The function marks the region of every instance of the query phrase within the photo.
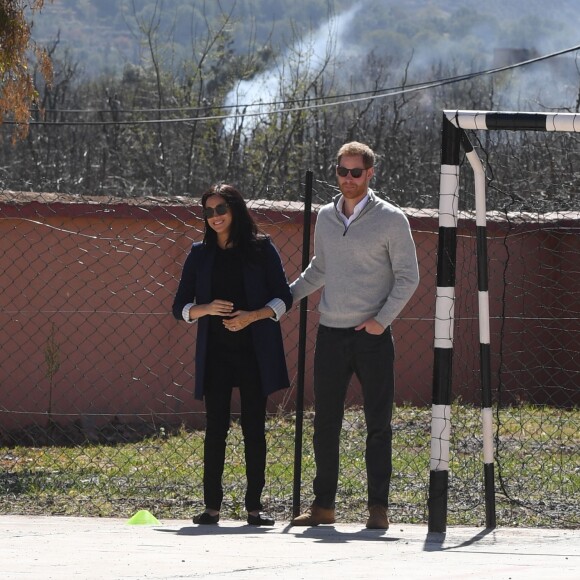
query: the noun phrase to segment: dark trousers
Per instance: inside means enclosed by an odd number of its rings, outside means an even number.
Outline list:
[[[315,504],[327,508],[334,507],[337,490],[339,470],[339,446],[347,389],[354,373],[361,382],[367,431],[365,457],[368,487],[368,505],[387,505],[392,467],[392,433],[391,424],[394,393],[394,348],[390,327],[380,335],[372,335],[363,330],[329,328],[321,325],[318,330],[314,362],[314,383],[315,403],[314,436],[313,440],[316,465],[316,475],[313,486]]]
[[[226,441],[230,425],[230,411],[232,390],[234,386],[239,386],[241,407],[241,425],[243,434],[247,484],[245,499],[246,511],[262,510],[261,496],[265,483],[266,451],[265,424],[267,397],[263,395],[257,369],[234,378],[232,373],[225,377],[223,367],[207,382],[204,396],[207,420],[204,445],[204,501],[206,508],[220,510],[223,497],[222,479],[225,461]],[[220,377],[218,381],[216,374]]]

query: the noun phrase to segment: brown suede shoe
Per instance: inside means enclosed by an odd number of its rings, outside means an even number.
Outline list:
[[[387,530],[389,527],[389,521],[387,513],[387,508],[382,505],[373,505],[369,507],[369,511],[370,515],[366,523],[366,528],[371,529],[380,529]]]
[[[305,512],[291,520],[290,524],[293,526],[317,526],[321,524],[331,524],[335,523],[335,512],[334,508],[325,508],[312,504]]]

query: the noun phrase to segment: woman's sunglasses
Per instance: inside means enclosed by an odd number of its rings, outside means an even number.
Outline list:
[[[218,205],[214,208],[208,207],[203,208],[203,214],[204,218],[208,219],[214,217],[214,214],[218,216],[222,216],[226,214],[229,209],[227,203],[223,203]]]
[[[337,174],[341,177],[346,177],[350,173],[353,178],[360,178],[364,170],[365,172],[367,168],[354,168],[350,169],[339,165],[338,164],[336,168]]]

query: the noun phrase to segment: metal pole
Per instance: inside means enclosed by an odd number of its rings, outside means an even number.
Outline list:
[[[477,240],[477,260],[479,319],[480,351],[480,371],[482,395],[483,454],[484,460],[484,478],[486,525],[487,529],[496,527],[496,515],[494,461],[493,427],[492,404],[490,331],[489,300],[488,290],[489,286],[486,221],[486,188],[484,168],[466,134],[462,132],[461,141],[467,157],[473,169],[475,180],[475,197]]]
[[[305,371],[306,336],[307,328],[307,314],[308,298],[304,297],[300,303],[299,337],[298,348],[297,391],[296,400],[295,443],[294,466],[293,505],[293,516],[299,515],[300,509],[301,468],[303,432],[304,379]],[[312,204],[313,172],[309,170],[306,172],[304,209],[303,220],[302,271],[308,266],[310,258],[311,208]]]
[[[439,210],[439,236],[437,260],[437,285],[435,327],[431,441],[430,475],[428,503],[428,532],[446,533],[449,467],[449,452],[451,425],[451,402],[454,316],[455,296],[456,239],[458,205],[460,132],[444,116],[442,131],[442,141]]]

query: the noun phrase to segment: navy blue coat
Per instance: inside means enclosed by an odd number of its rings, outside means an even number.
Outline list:
[[[277,250],[268,238],[261,242],[264,250],[258,253],[259,258],[253,261],[246,261],[243,265],[244,284],[249,310],[254,310],[264,307],[271,299],[278,298],[283,300],[288,311],[292,304],[292,297],[280,257]],[[280,324],[272,319],[263,319],[250,324],[251,334],[259,367],[263,391],[266,396],[290,385],[289,381]],[[175,319],[183,321],[182,311],[187,303],[206,304],[219,297],[213,297],[211,293],[211,276],[216,249],[208,247],[198,241],[192,247],[183,267],[182,275],[172,308]],[[209,316],[202,316],[197,323],[195,387],[195,399],[203,399],[204,389],[205,368],[208,344]]]

